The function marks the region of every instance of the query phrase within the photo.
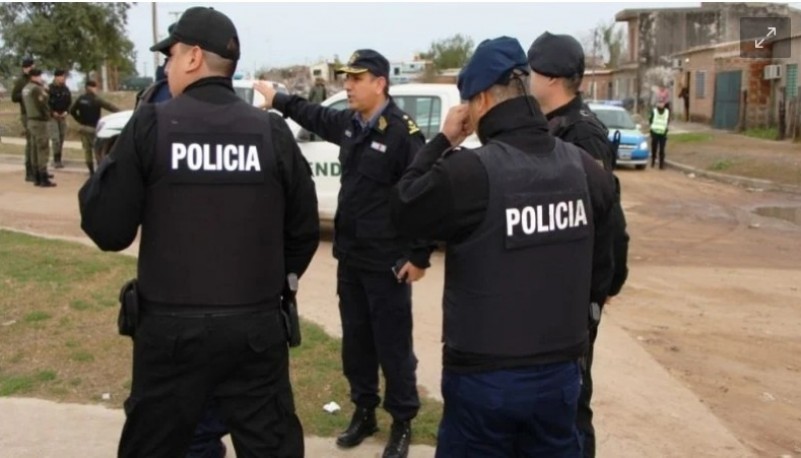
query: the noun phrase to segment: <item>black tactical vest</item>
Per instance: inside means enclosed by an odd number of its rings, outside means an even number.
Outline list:
[[[271,141],[269,115],[242,102],[220,105],[203,102],[188,96],[182,96],[156,106],[158,141],[151,169],[146,179],[146,201],[143,213],[138,274],[141,294],[146,301],[187,305],[240,305],[264,303],[277,306],[284,279],[284,256],[283,235],[285,198]]]
[[[444,340],[448,347],[463,352],[503,356],[536,356],[582,346],[587,337],[588,315],[594,227],[586,177],[578,148],[557,139],[555,150],[546,154],[524,152],[495,140],[474,151],[486,169],[489,180],[489,201],[485,219],[467,240],[447,247],[444,301]]]

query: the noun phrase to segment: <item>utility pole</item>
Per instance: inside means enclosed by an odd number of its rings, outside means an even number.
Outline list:
[[[598,47],[598,27],[596,26],[593,30],[593,49],[591,65],[591,96],[593,100],[597,100],[596,89],[596,67]]]
[[[155,1],[151,4],[152,24],[153,44],[158,43],[158,31],[157,8],[157,4]],[[154,71],[158,67],[159,63],[159,57],[158,52],[153,52]]]

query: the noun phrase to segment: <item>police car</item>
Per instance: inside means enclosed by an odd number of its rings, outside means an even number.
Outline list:
[[[462,102],[457,87],[451,84],[404,84],[390,87],[390,93],[397,105],[414,118],[423,135],[428,141],[440,131],[446,115],[451,107]],[[332,220],[336,211],[340,183],[341,165],[338,159],[339,147],[332,143],[326,142],[302,128],[290,119],[286,120],[297,141],[303,154],[310,164],[316,187],[320,216],[322,220]],[[112,114],[103,118],[98,125],[97,138],[112,145],[133,112],[128,111]],[[234,80],[234,87],[238,95],[256,107],[264,103],[261,95],[252,90],[254,80]],[[346,109],[348,105],[345,91],[340,91],[324,101],[321,105],[337,109]],[[474,134],[463,143],[465,147],[474,148],[481,145]],[[286,87],[277,82],[279,92],[287,92]]]
[[[621,137],[617,155],[617,165],[632,165],[639,169],[645,169],[650,157],[648,137],[639,130],[639,126],[635,124],[630,115],[622,106],[614,103],[604,103],[592,102],[587,104],[604,125],[608,128],[610,141],[612,140],[616,132],[620,132]]]

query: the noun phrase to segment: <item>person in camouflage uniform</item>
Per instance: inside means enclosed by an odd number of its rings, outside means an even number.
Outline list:
[[[34,170],[32,166],[31,147],[31,140],[27,124],[27,118],[25,110],[25,106],[22,99],[22,90],[29,81],[29,73],[34,67],[34,63],[33,59],[28,57],[23,59],[22,64],[22,74],[16,78],[11,95],[12,102],[20,104],[20,120],[23,128],[23,132],[26,139],[25,152],[26,181],[34,182]]]
[[[31,159],[34,176],[35,185],[42,187],[55,187],[55,183],[51,182],[47,170],[50,152],[48,124],[51,118],[48,93],[42,82],[41,70],[33,69],[28,72],[30,79],[21,92],[27,118],[27,124],[31,139],[32,146],[31,153]]]

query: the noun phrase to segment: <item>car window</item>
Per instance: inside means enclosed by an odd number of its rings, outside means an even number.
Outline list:
[[[593,111],[604,125],[609,129],[636,129],[636,127],[628,112],[624,110],[597,109]]]
[[[426,139],[430,139],[439,132],[441,121],[441,98],[433,96],[396,96],[394,99],[399,108],[409,114],[415,121]]]
[[[238,96],[250,105],[253,105],[254,90],[253,88],[241,87],[234,87],[234,90],[237,96]]]

